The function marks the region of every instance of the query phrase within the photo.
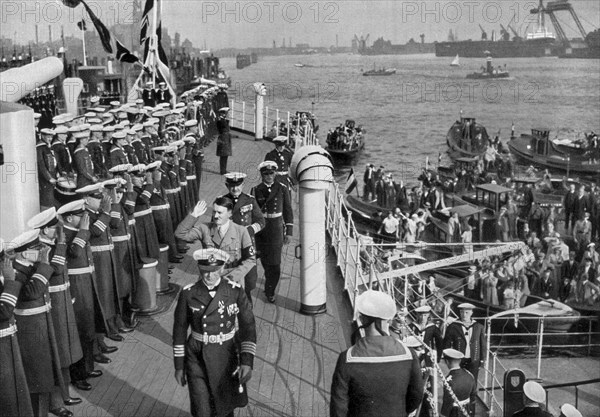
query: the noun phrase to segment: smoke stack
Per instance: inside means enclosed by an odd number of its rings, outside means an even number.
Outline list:
[[[49,32],[49,43],[52,43],[52,26],[50,25],[48,26]]]

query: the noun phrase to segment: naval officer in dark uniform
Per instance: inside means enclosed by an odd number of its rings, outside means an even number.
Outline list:
[[[236,224],[246,227],[255,247],[255,234],[259,233],[265,226],[265,219],[259,205],[253,196],[243,192],[244,180],[247,174],[237,172],[225,174],[226,183],[229,193],[224,196],[230,199],[234,204],[231,220]],[[248,299],[252,304],[251,291],[256,288],[257,276],[257,268],[255,264],[244,278],[244,286]]]
[[[546,401],[546,391],[540,384],[534,381],[528,381],[523,385],[524,403],[524,408],[514,413],[511,417],[552,417],[552,414],[546,411],[542,408]]]
[[[248,400],[245,385],[252,375],[253,362],[256,351],[256,333],[255,320],[250,303],[240,285],[221,276],[220,272],[230,257],[226,252],[212,247],[194,252],[193,257],[197,261],[200,274],[198,282],[187,286],[181,291],[175,313],[173,331],[173,342],[176,382],[182,386],[189,382],[191,412],[194,417],[233,416],[233,409],[247,406]],[[191,334],[188,338],[188,327],[191,327]]]
[[[446,377],[447,386],[444,383],[444,392],[441,413],[442,417],[459,417],[463,416],[461,408],[468,412],[470,416],[473,415],[477,388],[475,379],[471,373],[465,369],[460,367],[461,362],[464,358],[464,354],[454,349],[445,349],[443,353],[445,361],[449,369],[449,373]],[[448,385],[456,397],[455,401],[447,387]]]
[[[275,149],[266,154],[265,161],[272,161],[277,164],[276,177],[278,181],[291,188],[291,185],[288,173],[293,155],[291,151],[286,148],[286,146],[288,139],[286,136],[278,136],[273,139],[273,143],[275,144]]]
[[[356,305],[361,325],[366,334],[347,350],[341,353],[338,359],[332,380],[330,410],[330,417],[347,416],[360,416],[369,417],[392,416],[405,417],[417,408],[423,398],[423,382],[417,357],[406,345],[389,334],[389,322],[396,314],[396,306],[394,300],[387,294],[379,291],[367,290],[356,298]]]
[[[262,183],[253,188],[252,193],[265,216],[265,228],[256,235],[256,246],[258,256],[261,260],[265,273],[265,294],[269,302],[275,303],[275,291],[281,275],[281,257],[283,245],[287,244],[293,232],[293,214],[288,187],[282,183],[275,180],[276,163],[272,161],[265,161],[258,166],[262,179]]]

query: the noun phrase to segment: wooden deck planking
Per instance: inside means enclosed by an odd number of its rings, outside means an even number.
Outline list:
[[[236,412],[237,416],[290,416],[323,415],[328,413],[328,400],[331,375],[339,352],[347,347],[342,332],[333,330],[345,324],[337,316],[337,302],[330,298],[344,295],[332,292],[328,283],[328,314],[317,317],[304,316],[298,313],[300,306],[300,262],[293,254],[298,241],[298,227],[294,227],[294,239],[283,249],[282,274],[275,305],[268,303],[264,295],[264,271],[258,261],[258,284],[253,293],[254,311],[256,318],[258,340],[253,377],[248,386],[249,406]],[[104,376],[91,382],[94,387],[92,391],[78,393],[84,400],[83,404],[70,408],[76,415],[129,416],[189,416],[189,389],[180,387],[174,381],[171,341],[174,304],[169,310],[156,316],[140,318],[141,324],[135,332],[128,335],[123,343],[108,341],[120,349],[111,356],[112,364],[96,366],[104,371]],[[258,183],[256,166],[272,148],[272,144],[244,139],[234,140],[235,150],[228,169],[245,171],[248,175],[245,192]],[[210,204],[217,196],[227,193],[221,176],[216,173],[217,162],[205,164],[200,196]],[[199,245],[192,245],[182,263],[174,265],[171,282],[184,286],[197,280],[196,265],[190,255]],[[206,152],[207,160],[214,159],[214,142]],[[294,196],[295,213],[297,217],[297,195]]]

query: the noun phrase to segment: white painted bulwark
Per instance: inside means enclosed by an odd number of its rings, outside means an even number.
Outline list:
[[[9,240],[26,230],[26,221],[40,212],[36,148],[35,141],[33,110],[29,107],[14,103],[0,102],[0,141],[4,154],[4,165],[0,166],[0,235],[5,240]]]
[[[64,68],[62,60],[56,57],[48,57],[32,63],[18,68],[13,68],[0,73],[0,101],[16,102],[27,95],[34,91],[36,87],[39,87],[62,74]]]

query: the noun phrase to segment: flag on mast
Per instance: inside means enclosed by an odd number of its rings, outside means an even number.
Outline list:
[[[351,168],[350,171],[346,184],[346,191],[345,189],[346,194],[350,194],[358,185],[358,182],[354,173],[353,168]]]

